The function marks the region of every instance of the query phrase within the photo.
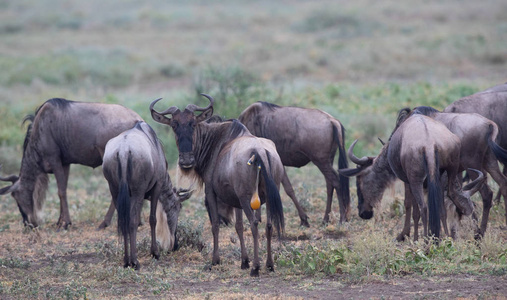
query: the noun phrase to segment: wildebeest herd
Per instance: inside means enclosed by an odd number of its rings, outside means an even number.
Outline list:
[[[327,191],[327,202],[323,222],[328,223],[334,191],[339,199],[340,223],[349,221],[351,206],[348,177],[356,177],[359,216],[364,219],[371,218],[389,184],[399,178],[405,185],[405,224],[397,239],[401,241],[410,236],[412,216],[414,227],[414,239],[418,240],[418,226],[421,219],[424,237],[432,237],[438,242],[442,224],[446,235],[455,237],[457,223],[449,221],[468,214],[478,219],[471,196],[479,190],[483,203],[482,219],[475,233],[478,240],[485,234],[494,194],[486,182],[488,172],[499,187],[498,197],[503,196],[507,206],[507,170],[500,171],[498,161],[505,165],[507,158],[507,84],[503,84],[455,101],[441,112],[430,107],[401,108],[390,138],[375,157],[356,157],[353,152],[356,141],[345,151],[345,128],[339,121],[321,110],[295,107],[284,107],[265,102],[257,102],[246,108],[237,119],[224,120],[217,118],[212,121],[214,100],[211,96],[201,94],[210,101],[206,108],[188,104],[183,111],[174,106],[160,112],[153,107],[162,99],[154,100],[149,107],[153,120],[172,127],[179,153],[178,165],[182,173],[204,186],[205,201],[212,227],[213,245],[212,265],[220,263],[218,244],[220,221],[231,222],[230,212],[235,212],[235,226],[241,245],[241,269],[250,268],[250,263],[243,236],[243,212],[249,221],[254,241],[254,255],[251,276],[258,276],[260,268],[258,226],[262,219],[255,199],[266,205],[267,270],[274,270],[271,242],[274,226],[280,238],[284,230],[284,213],[279,191],[280,183],[297,208],[302,226],[310,226],[307,214],[299,203],[284,166],[302,167],[312,161],[324,175]],[[124,266],[138,269],[136,237],[143,200],[150,200],[151,254],[158,259],[160,246],[165,250],[177,249],[178,245],[176,232],[181,203],[190,197],[192,191],[178,189],[172,185],[164,152],[155,132],[137,113],[120,105],[78,102],[55,98],[44,102],[33,115],[24,119],[30,122],[26,133],[19,175],[0,177],[0,181],[11,181],[11,185],[1,188],[0,195],[11,194],[16,201],[25,226],[36,227],[41,224],[41,213],[48,184],[48,172],[55,175],[60,201],[60,215],[56,227],[66,229],[71,223],[66,194],[70,163],[94,167],[101,165],[113,200],[100,228],[109,227],[114,211],[118,211],[118,232],[124,239]],[[337,170],[332,167],[337,150],[339,154]],[[349,169],[347,157],[358,167]]]

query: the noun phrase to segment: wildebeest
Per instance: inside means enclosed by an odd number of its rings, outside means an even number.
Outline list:
[[[443,111],[449,113],[477,113],[496,123],[499,128],[499,132],[497,142],[502,148],[507,149],[507,83],[495,86],[488,89],[459,99],[447,106]],[[504,195],[504,201],[506,209],[505,216],[507,225],[507,199]],[[504,167],[503,175],[507,174],[507,168]]]
[[[205,185],[205,200],[209,206],[209,213],[211,220],[214,246],[212,262],[213,266],[220,263],[218,248],[219,226],[218,203],[220,202],[236,208],[236,230],[240,240],[242,261],[241,268],[245,269],[249,267],[249,262],[243,239],[243,223],[242,210],[246,215],[249,221],[254,241],[254,258],[250,276],[258,276],[260,267],[258,254],[259,242],[258,225],[259,221],[256,217],[250,203],[253,196],[257,191],[262,203],[266,203],[267,213],[266,229],[267,247],[267,255],[266,266],[270,271],[274,270],[274,264],[271,251],[272,221],[279,234],[283,231],[284,223],[283,209],[279,193],[279,186],[283,173],[283,166],[277,153],[274,143],[268,139],[258,138],[252,135],[243,124],[236,120],[214,123],[202,122],[212,116],[214,100],[210,96],[203,94],[210,102],[204,109],[190,103],[182,112],[175,105],[162,112],[155,111],[153,107],[159,99],[152,102],[150,108],[153,119],[157,122],[171,126],[174,132],[179,153],[178,164],[183,173],[193,175]],[[201,112],[198,116],[195,112]],[[165,115],[171,115],[170,119]]]
[[[301,167],[311,162],[315,164],[325,177],[327,192],[327,203],[323,221],[325,223],[329,222],[333,194],[335,189],[338,197],[340,210],[340,222],[349,220],[350,207],[349,178],[339,175],[337,171],[333,169],[333,162],[337,149],[339,152],[338,167],[342,169],[347,168],[348,164],[345,149],[345,129],[339,121],[321,110],[296,107],[284,107],[265,102],[257,102],[246,108],[238,118],[248,129],[254,135],[272,140],[275,145],[284,166]],[[306,214],[298,202],[285,170],[282,181],[284,189],[296,206],[301,220],[301,225],[309,226]]]
[[[137,259],[136,236],[142,208],[143,200],[148,199],[151,203],[150,216],[149,220],[152,240],[151,245],[151,254],[158,259],[159,255],[155,232],[155,228],[157,221],[156,214],[157,202],[161,203],[165,213],[170,233],[169,239],[169,249],[173,248],[178,217],[181,207],[181,201],[189,197],[179,198],[174,191],[167,169],[167,163],[163,149],[153,129],[144,122],[139,122],[131,129],[126,131],[111,139],[106,145],[102,164],[104,176],[108,182],[111,195],[118,212],[118,232],[122,234],[124,241],[124,267],[131,266],[138,270],[140,266]]]
[[[485,179],[480,170],[478,178],[462,189],[460,180],[458,176],[461,143],[458,137],[452,133],[442,124],[428,117],[419,114],[415,114],[403,122],[392,134],[389,142],[385,144],[377,157],[364,157],[360,159],[353,155],[354,142],[349,149],[349,158],[360,167],[353,169],[338,170],[345,176],[356,176],[359,215],[364,219],[370,219],[373,215],[373,207],[379,203],[387,186],[397,178],[401,179],[405,184],[405,196],[408,200],[417,205],[422,216],[424,236],[428,236],[428,223],[429,225],[429,233],[438,238],[440,234],[440,214],[443,207],[443,188],[441,182],[441,174],[446,171],[448,179],[447,193],[461,213],[465,215],[470,215],[474,209],[470,197],[480,186]],[[426,180],[428,191],[428,204],[424,200],[423,185]],[[410,216],[408,213],[405,217],[405,224],[410,226]],[[410,234],[403,231],[397,238],[402,239]],[[418,240],[418,231],[415,223],[414,239]]]
[[[432,107],[420,106],[411,110],[407,108],[401,110],[399,114],[398,122],[402,122],[412,114],[417,113],[425,115],[437,121],[442,123],[453,133],[458,136],[461,142],[460,161],[460,167],[459,172],[471,168],[479,170],[486,176],[486,172],[490,174],[495,181],[499,186],[500,193],[505,197],[507,196],[507,178],[501,172],[498,165],[497,159],[505,164],[507,161],[507,151],[503,149],[495,142],[498,134],[498,126],[492,121],[478,114],[463,113],[463,114],[440,112]],[[483,209],[481,225],[477,228],[476,237],[479,238],[483,236],[486,230],[492,201],[493,194],[487,183],[487,178],[480,191],[483,203]],[[476,179],[476,173],[470,173],[471,179]]]
[[[1,179],[11,181],[12,185],[0,189],[0,195],[10,193],[15,198],[25,224],[36,227],[40,224],[43,204],[48,183],[48,173],[54,173],[56,180],[60,202],[60,216],[56,226],[67,228],[71,223],[66,194],[70,164],[79,164],[95,168],[101,165],[104,148],[108,140],[122,132],[133,127],[137,121],[142,121],[141,117],[133,111],[120,105],[98,103],[76,102],[58,98],[53,98],[45,102],[36,110],[35,115],[26,116],[25,120],[32,121],[27,130],[23,148],[23,154],[19,176],[11,176]]]

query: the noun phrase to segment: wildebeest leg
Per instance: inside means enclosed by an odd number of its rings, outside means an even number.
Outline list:
[[[108,227],[111,223],[112,218],[116,209],[113,202],[111,202],[108,210],[104,218],[103,222],[99,225],[98,230],[104,229],[104,228]]]
[[[420,215],[420,211],[417,203],[414,198],[412,202],[413,209],[412,213],[412,217],[414,224],[414,233],[413,240],[416,241],[418,240],[419,233],[419,229]]]
[[[244,239],[243,228],[243,210],[241,209],[235,208],[236,219],[235,228],[240,242],[241,252],[241,269],[248,269],[249,267],[249,260],[245,245]]]
[[[206,186],[205,189],[206,198],[205,201],[207,201],[209,206],[209,215],[212,227],[213,241],[213,248],[212,265],[220,264],[219,249],[219,221],[218,206],[216,197],[214,193],[211,189]]]
[[[427,205],[424,199],[423,185],[421,181],[420,183],[410,183],[410,189],[419,209],[419,213],[422,218],[423,226],[423,230],[424,236],[428,236],[428,214]],[[414,219],[414,240],[417,240],[418,236],[416,229],[418,225],[418,219],[416,223],[415,216]],[[416,212],[414,207],[414,209],[414,215]]]
[[[443,199],[442,203],[441,201],[440,215],[442,226],[444,230],[444,232],[446,236],[450,236],[449,234],[447,216],[447,209],[445,201],[446,197],[447,198],[444,194],[445,188],[447,186],[448,182],[447,174],[446,173],[440,176],[441,186],[442,187],[441,192],[441,199]]]
[[[129,253],[130,253],[129,248],[129,237],[128,235],[123,237],[124,239],[124,268],[126,268],[130,266]]]
[[[284,189],[286,193],[292,200],[297,210],[301,221],[300,222],[300,226],[310,227],[308,220],[308,217],[306,213],[298,201],[295,194],[294,190],[288,177],[286,171],[284,167],[284,172],[282,180],[282,184]]]
[[[488,153],[488,156],[485,165],[485,169],[499,186],[499,192],[503,197],[505,202],[506,212],[505,218],[507,226],[507,177],[504,175],[507,169],[507,167],[504,167],[504,173],[500,172],[497,160],[494,158],[490,158],[492,154]],[[481,222],[481,233],[484,234],[486,230],[489,216],[489,210],[493,204],[490,202],[488,207],[486,202],[485,204],[483,197],[483,214]],[[486,208],[487,210],[487,216],[486,213]]]
[[[267,215],[266,230],[266,235],[267,243],[266,241],[267,253],[266,266],[267,270],[273,272],[274,270],[274,265],[272,253],[272,249],[271,245],[273,229],[271,220]]]
[[[143,201],[144,201],[143,196],[139,197],[134,197],[130,200],[133,201],[131,211],[131,218],[129,226],[130,246],[130,265],[136,270],[140,270],[140,265],[137,258],[137,253],[136,240],[138,224],[139,224]]]
[[[69,212],[66,192],[68,181],[70,165],[62,165],[60,161],[52,164],[53,171],[57,183],[58,193],[60,200],[60,215],[59,219],[57,223],[57,227],[61,229],[62,225],[64,229],[67,229],[69,225],[71,225],[70,213]]]
[[[396,240],[399,241],[404,241],[406,237],[410,237],[410,229],[412,206],[412,201],[414,201],[413,197],[410,191],[409,185],[405,183],[404,185],[405,191],[405,200],[404,198],[405,214],[404,225],[402,230],[400,234],[397,236]]]
[[[324,219],[322,219],[322,223],[329,223],[329,215],[331,212],[331,207],[333,200],[334,185],[333,184],[333,169],[332,165],[330,165],[323,163],[314,162],[315,164],[323,174],[326,181],[327,199],[326,207],[326,211],[324,214]],[[345,218],[344,212],[342,212],[342,208],[340,203],[340,224]],[[336,186],[339,184],[337,182]],[[335,177],[338,178],[338,176]],[[340,199],[337,200],[340,201]]]
[[[252,209],[248,206],[247,207],[243,206],[244,207],[244,211],[250,223],[253,238],[254,250],[254,256],[253,265],[250,274],[251,276],[255,277],[259,276],[260,265],[259,256],[259,241],[258,224],[259,222]],[[250,197],[246,197],[246,199],[251,199],[250,198]],[[266,221],[270,223],[270,220]]]
[[[156,216],[156,212],[160,190],[159,185],[157,184],[151,196],[150,205],[150,215],[149,219],[151,234],[151,254],[154,258],[159,259],[160,255],[157,242],[156,239],[156,225],[157,221]],[[142,209],[142,204],[140,208]]]
[[[327,193],[327,200],[326,209],[323,220],[323,223],[329,223],[329,214],[331,213],[332,201],[333,194],[335,187],[338,191],[339,187],[339,183],[338,176],[337,172],[333,169],[331,164],[322,163],[314,162],[319,169],[325,177]],[[342,199],[339,198],[340,214],[340,223],[347,221],[347,214],[348,212],[343,203]]]

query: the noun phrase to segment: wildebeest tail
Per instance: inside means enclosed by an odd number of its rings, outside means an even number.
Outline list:
[[[283,208],[279,190],[276,184],[268,170],[265,163],[258,154],[254,152],[259,159],[257,160],[260,165],[261,169],[261,173],[265,183],[268,209],[268,216],[272,221],[277,230],[279,238],[284,230],[284,219]],[[266,153],[268,162],[267,163],[271,166],[270,159],[271,161],[270,154],[267,150]]]
[[[494,126],[490,124],[487,139],[488,145],[490,149],[491,149],[498,161],[499,161],[505,165],[507,165],[507,150],[504,149],[493,140],[492,135],[492,134],[494,130]]]
[[[438,150],[436,147],[434,150],[434,164],[433,166],[428,165],[428,161],[427,154],[425,150],[423,150],[424,165],[427,176],[428,188],[428,205],[429,225],[430,235],[434,235],[434,237],[438,239],[440,235],[440,208],[442,207],[443,199],[443,195],[442,188],[440,180],[440,175],[438,155]],[[432,173],[430,170],[432,166],[434,169]]]
[[[333,124],[333,131],[334,139],[338,144],[339,157],[338,160],[338,169],[348,169],[348,164],[347,155],[345,149],[345,130],[343,126],[341,126],[341,140],[338,134],[338,128]],[[350,208],[350,200],[349,181],[349,177],[340,174],[339,177],[340,190],[338,195],[341,201],[343,201],[343,206],[349,210]]]
[[[129,182],[132,171],[132,163],[131,156],[129,155],[126,166],[122,165],[121,159],[118,154],[117,158],[118,164],[118,177],[120,181],[118,195],[116,201],[118,216],[118,234],[122,234],[124,238],[127,238],[129,234],[131,204]]]

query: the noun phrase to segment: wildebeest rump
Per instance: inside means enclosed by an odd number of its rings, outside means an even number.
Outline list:
[[[497,141],[501,148],[507,149],[507,83],[492,87],[488,89],[459,99],[447,106],[442,112],[455,113],[477,113],[496,123],[499,128],[499,132]],[[503,174],[507,175],[507,168],[504,166]],[[505,207],[507,207],[507,198],[504,196]],[[507,210],[506,208],[505,219],[507,225]]]
[[[486,176],[486,172],[490,174],[495,181],[499,186],[500,193],[505,197],[507,196],[507,178],[501,172],[498,165],[497,159],[505,164],[507,161],[507,151],[503,149],[495,142],[498,134],[498,126],[492,121],[478,114],[464,113],[443,113],[431,107],[421,106],[411,110],[407,108],[400,111],[399,115],[398,122],[402,122],[412,114],[416,113],[425,115],[443,124],[460,139],[461,143],[460,160],[460,167],[459,172],[472,168],[479,170]],[[493,194],[486,181],[480,190],[483,203],[482,221],[476,232],[476,238],[482,237],[486,231]],[[478,176],[473,172],[469,174],[472,180]]]
[[[348,164],[345,149],[345,130],[342,124],[330,115],[320,110],[295,107],[284,107],[265,102],[257,102],[246,108],[238,118],[248,129],[253,135],[273,140],[284,166],[301,167],[311,162],[315,164],[325,177],[327,192],[327,204],[323,220],[325,223],[329,222],[333,194],[335,189],[338,197],[340,210],[340,222],[349,220],[350,207],[349,178],[339,175],[337,171],[333,169],[333,162],[337,149],[339,152],[338,167],[342,169],[347,168]],[[309,226],[306,214],[298,202],[291,184],[284,168],[284,175],[282,181],[284,189],[296,206],[301,220],[301,225]]]
[[[26,134],[19,177],[15,176],[8,178],[14,183],[10,186],[0,189],[0,194],[10,193],[15,198],[22,216],[24,223],[33,226],[38,226],[41,221],[41,214],[48,182],[48,173],[53,173],[56,179],[60,201],[60,215],[57,225],[66,228],[71,222],[67,201],[66,191],[69,173],[70,164],[79,164],[95,168],[101,165],[104,148],[108,140],[122,132],[133,127],[137,121],[142,121],[141,117],[133,111],[120,105],[96,103],[76,102],[59,98],[55,98],[47,101],[36,110],[35,115],[26,117],[32,122],[29,126]]]
[[[169,239],[169,249],[172,249],[175,243],[175,233],[182,201],[188,198],[189,194],[180,199],[173,189],[170,177],[167,171],[167,163],[163,149],[153,129],[144,122],[139,122],[131,129],[126,131],[111,139],[106,145],[102,164],[104,176],[108,182],[112,198],[118,212],[118,232],[122,234],[124,241],[124,267],[130,266],[139,269],[139,263],[137,259],[136,236],[142,208],[143,200],[148,199],[151,203],[150,216],[149,220],[151,231],[151,253],[155,258],[159,259],[159,251],[156,240],[155,229],[157,221],[156,214],[157,202],[160,202],[165,213],[170,236],[162,236],[161,239]]]
[[[183,173],[192,174],[205,185],[205,200],[209,205],[209,214],[211,218],[214,245],[212,263],[214,265],[220,262],[218,248],[219,218],[217,205],[220,201],[236,208],[236,229],[241,245],[242,270],[249,267],[249,262],[243,238],[243,211],[249,220],[254,241],[254,259],[251,271],[251,276],[259,276],[260,263],[258,255],[259,242],[258,225],[259,221],[256,217],[250,203],[252,197],[257,190],[262,203],[266,203],[267,217],[266,225],[267,253],[266,267],[270,270],[274,270],[274,263],[271,251],[272,221],[280,235],[284,225],[283,209],[278,189],[283,173],[283,167],[273,142],[267,139],[254,137],[238,120],[215,123],[202,122],[213,115],[213,98],[203,94],[211,103],[203,109],[190,103],[183,111],[174,106],[162,112],[158,112],[153,109],[157,99],[150,106],[152,116],[155,121],[171,126],[175,134],[179,155],[178,163]],[[195,112],[203,112],[196,116]],[[171,118],[164,116],[171,114]]]
[[[349,149],[349,158],[361,167],[354,169],[338,170],[346,176],[357,176],[358,204],[359,213],[362,218],[371,218],[373,214],[373,207],[378,204],[387,185],[397,177],[405,183],[405,196],[418,206],[422,216],[424,235],[428,237],[428,233],[440,237],[440,215],[443,205],[443,188],[441,182],[441,173],[446,172],[449,179],[447,193],[464,215],[472,214],[473,208],[470,197],[480,186],[484,179],[482,174],[462,190],[460,181],[457,175],[459,167],[460,141],[458,137],[450,132],[444,125],[423,115],[414,115],[400,125],[394,132],[377,157],[364,157],[360,159],[353,155],[354,142]],[[428,194],[428,203],[424,202],[423,184],[427,180]],[[410,225],[410,216],[405,216],[406,220]],[[418,239],[418,232],[414,232],[414,239]]]

